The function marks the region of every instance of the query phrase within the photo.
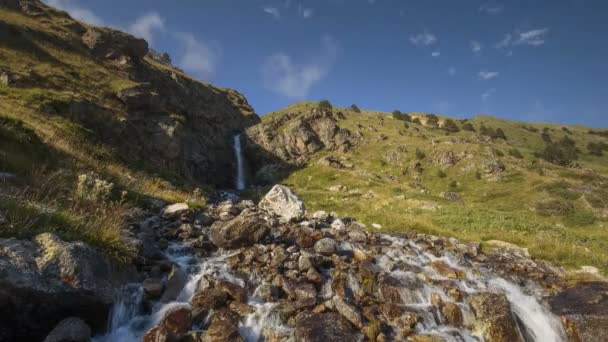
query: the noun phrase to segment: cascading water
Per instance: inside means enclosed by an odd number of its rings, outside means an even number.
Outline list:
[[[245,179],[245,173],[243,159],[241,141],[241,135],[239,134],[234,136],[234,151],[237,164],[237,172],[236,176],[235,185],[237,190],[241,190],[245,189],[246,184]]]
[[[483,292],[504,293],[511,304],[512,313],[518,318],[519,332],[526,342],[561,342],[567,340],[558,319],[550,313],[532,296],[525,294],[521,288],[495,275],[476,272],[460,258],[446,251],[438,255],[409,239],[387,235],[378,235],[383,252],[376,256],[375,267],[403,284],[412,284],[400,290],[402,301],[409,311],[417,313],[419,320],[414,329],[414,333],[440,335],[445,341],[464,342],[476,342],[484,339],[471,330],[475,320],[474,314],[466,301],[456,303],[462,314],[462,324],[456,327],[445,321],[437,306],[432,303],[432,295],[439,295],[444,302],[454,301],[446,292],[445,282],[467,296]],[[265,302],[259,292],[262,285],[267,285],[262,275],[254,272],[247,276],[242,272],[234,271],[229,268],[227,260],[236,254],[220,250],[206,258],[195,258],[188,244],[171,244],[166,253],[170,260],[189,272],[189,280],[175,301],[168,303],[156,303],[150,312],[145,313],[143,309],[143,297],[141,287],[131,286],[125,292],[125,298],[115,303],[109,335],[96,337],[94,342],[125,341],[139,341],[146,331],[162,320],[163,314],[173,307],[188,305],[204,279],[224,280],[250,289],[247,303],[252,312],[242,317],[239,327],[240,334],[248,342],[268,340],[291,340],[295,331],[282,320],[278,311],[279,303]],[[332,270],[320,268],[320,272],[327,278],[320,288],[318,298],[327,300],[336,295],[332,287]],[[364,291],[361,279],[351,269],[346,276],[348,286],[353,293],[360,294]],[[463,274],[459,279],[447,278],[431,266],[435,262],[440,262]],[[342,242],[339,249],[347,251],[355,248],[371,254],[374,247],[356,243]],[[429,275],[434,281],[422,282],[417,278],[421,274]]]

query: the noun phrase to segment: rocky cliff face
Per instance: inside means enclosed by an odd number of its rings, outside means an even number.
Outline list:
[[[50,93],[34,109],[43,115],[60,116],[83,127],[94,134],[95,142],[107,146],[125,162],[159,174],[168,174],[205,184],[228,185],[233,175],[227,171],[234,167],[230,136],[259,121],[257,116],[242,95],[233,90],[216,87],[190,78],[177,69],[158,63],[147,57],[148,45],[146,41],[113,29],[89,26],[71,19],[66,13],[55,10],[38,1],[12,0],[0,5],[0,10],[17,13],[15,22],[0,22],[10,51],[21,53],[24,46],[49,51],[48,61],[54,69],[44,76],[24,62],[12,61],[2,69],[4,85],[26,91],[33,90]],[[76,55],[79,60],[61,61],[58,56],[64,53]],[[95,80],[80,80],[89,71],[85,68],[95,69]]]
[[[261,123],[246,130],[247,142],[247,156],[254,175],[254,179],[259,183],[269,183],[276,179],[278,175],[292,167],[297,167],[308,161],[314,153],[324,150],[346,152],[354,145],[355,140],[350,131],[339,127],[338,122],[343,116],[338,112],[334,113],[331,109],[320,109],[316,108],[307,113],[290,113],[265,120]]]

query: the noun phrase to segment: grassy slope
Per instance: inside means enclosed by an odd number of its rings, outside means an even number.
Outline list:
[[[74,21],[62,13],[49,8],[46,16],[34,18],[17,12],[0,9],[0,25],[19,29],[20,35],[9,32],[10,40],[0,42],[0,66],[27,76],[31,83],[24,87],[0,86],[0,171],[17,174],[17,181],[0,180],[0,212],[8,221],[0,225],[0,237],[28,237],[43,231],[52,231],[69,240],[85,240],[118,259],[128,260],[133,252],[122,241],[120,231],[124,226],[133,206],[148,203],[148,198],[157,198],[172,202],[183,201],[190,197],[190,192],[172,182],[175,178],[149,174],[135,170],[126,164],[88,130],[59,116],[50,116],[43,111],[45,104],[58,100],[86,99],[107,108],[118,108],[115,98],[106,95],[135,84],[126,73],[92,58],[80,42],[80,36],[66,28],[64,24]],[[78,174],[93,171],[115,184],[109,202],[93,203],[75,199],[74,192]],[[161,70],[169,67],[145,60],[154,67]]]
[[[484,116],[479,116],[469,121],[478,129],[481,124],[504,130],[508,138],[507,142],[500,140],[489,145],[482,145],[476,142],[473,133],[461,131],[447,136],[444,131],[409,123],[410,128],[406,130],[402,121],[394,120],[386,113],[367,111],[356,113],[345,109],[333,108],[343,112],[347,118],[339,122],[340,126],[356,131],[357,125],[374,126],[378,131],[363,130],[366,138],[347,154],[322,152],[319,156],[330,154],[349,158],[356,167],[352,170],[339,170],[318,165],[315,158],[305,167],[293,173],[282,181],[297,190],[311,210],[326,210],[356,217],[368,224],[379,223],[387,231],[413,230],[456,237],[464,240],[485,241],[496,238],[530,248],[531,255],[572,267],[588,264],[594,265],[606,272],[608,268],[608,223],[586,203],[579,192],[564,189],[592,183],[602,179],[600,175],[608,175],[608,156],[594,157],[586,154],[586,144],[591,141],[600,141],[604,138],[587,134],[588,128],[577,126],[567,126],[582,153],[579,161],[582,169],[568,169],[541,162],[542,170],[530,166],[536,152],[545,146],[539,134],[522,128],[522,123]],[[488,150],[503,151],[501,159],[507,166],[504,176],[500,180],[478,179],[475,170],[465,171],[465,167],[489,159]],[[433,150],[446,150],[475,152],[473,159],[463,160],[445,171],[445,179],[439,176],[439,168],[428,161]],[[548,217],[537,214],[534,210],[536,202],[556,198],[573,204],[577,210],[574,214],[562,217]],[[422,162],[424,169],[422,184],[431,191],[425,195],[410,185],[413,181],[411,174],[404,175],[402,170],[416,160],[415,151],[417,147],[428,155]],[[309,111],[316,103],[299,103],[264,117],[263,121],[288,113]],[[566,134],[561,125],[547,124],[524,124],[540,129],[549,128],[554,141]],[[364,194],[371,189],[376,196],[365,196],[343,192],[331,192],[326,189],[337,183]],[[456,191],[461,197],[465,205],[444,200],[439,194],[445,191]],[[405,146],[407,150],[395,163],[383,158],[388,152],[395,151],[398,146]],[[515,146],[524,156],[523,160],[514,158],[506,152]],[[469,138],[470,142],[450,143],[451,138]],[[435,203],[441,207],[435,210],[420,209],[426,205]],[[376,138],[382,133],[389,139],[379,142]],[[605,189],[595,190],[597,195],[608,195]],[[595,170],[595,176],[589,176],[588,169]],[[567,181],[571,186],[566,186],[559,181]],[[395,176],[392,181],[383,176]],[[384,125],[380,124],[379,118],[384,118]],[[456,181],[457,187],[451,186]]]

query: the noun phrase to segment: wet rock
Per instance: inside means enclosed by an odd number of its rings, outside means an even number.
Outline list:
[[[239,315],[231,310],[222,310],[214,314],[210,325],[205,333],[203,340],[205,342],[223,342],[227,341],[236,342],[244,342],[244,339],[240,335],[238,323],[239,323]]]
[[[265,221],[255,215],[249,216],[241,215],[227,222],[218,221],[213,224],[210,231],[210,239],[216,246],[229,249],[250,246],[261,241],[268,233],[269,229]]]
[[[322,277],[320,273],[313,267],[310,267],[306,273],[306,276],[305,276],[307,280],[315,284],[321,284],[322,282]]]
[[[226,304],[227,298],[226,293],[217,289],[209,289],[198,293],[192,298],[191,302],[193,318],[194,322],[200,323],[208,314],[211,310],[215,310],[221,308]]]
[[[323,238],[315,243],[314,245],[314,249],[316,253],[326,256],[330,256],[336,253],[337,249],[337,245],[336,241],[330,238]]]
[[[258,205],[260,208],[272,213],[277,216],[280,217],[283,222],[289,222],[293,220],[298,220],[303,218],[305,213],[305,207],[303,202],[292,190],[285,186],[276,184],[265,196]]]
[[[363,323],[362,318],[358,310],[353,306],[348,303],[342,298],[338,296],[333,296],[333,303],[336,310],[345,318],[357,328],[360,329],[363,327]]]
[[[217,280],[215,286],[217,289],[223,292],[232,300],[236,301],[240,303],[247,303],[247,293],[246,289],[239,285],[228,281],[222,280]]]
[[[451,268],[445,261],[441,260],[437,260],[433,262],[432,263],[432,267],[441,275],[448,278],[453,279],[461,279],[465,276],[463,271]]]
[[[152,278],[147,278],[143,281],[142,286],[147,299],[155,299],[160,297],[162,293],[164,286],[162,279],[158,278],[154,278],[150,277]]]
[[[486,293],[473,294],[468,298],[468,302],[472,309],[476,318],[474,325],[474,334],[478,336],[483,337],[485,341],[491,342],[510,341],[523,341],[521,336],[518,331],[517,325],[513,317],[509,301],[504,294]]]
[[[91,337],[91,330],[89,326],[80,318],[71,317],[63,320],[51,331],[44,341],[45,342],[89,342]]]
[[[282,246],[276,246],[271,253],[271,263],[273,266],[277,266],[281,265],[287,260],[289,256],[287,254],[285,250]]]
[[[295,338],[297,342],[315,342],[338,341],[358,341],[362,340],[362,336],[354,330],[351,324],[343,317],[335,312],[324,313],[302,314],[297,318],[295,328]]]
[[[438,335],[434,334],[418,334],[420,335],[416,335],[409,337],[408,337],[407,341],[410,342],[446,342],[446,340],[442,337]]]
[[[190,308],[185,305],[176,305],[166,311],[163,318],[159,324],[150,330],[143,336],[142,341],[145,342],[172,341],[176,341],[189,332],[192,324],[192,314]]]
[[[187,282],[188,278],[186,272],[176,265],[173,265],[171,271],[168,276],[165,286],[165,290],[160,301],[165,302],[169,302],[175,300],[178,296]]]
[[[441,309],[441,311],[448,324],[455,326],[462,326],[463,320],[462,313],[460,309],[457,304],[450,302],[446,302]]]
[[[571,336],[575,335],[579,337],[581,341],[601,342],[608,334],[608,282],[592,281],[590,282],[582,282],[564,289],[554,296],[549,301],[552,312],[563,317],[567,324],[565,325]]]
[[[279,296],[279,290],[280,289],[275,286],[266,284],[264,285],[260,285],[258,288],[258,294],[263,301],[267,302],[275,302]]]

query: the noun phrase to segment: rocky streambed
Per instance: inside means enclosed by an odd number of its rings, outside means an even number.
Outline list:
[[[479,243],[461,243],[454,239],[414,233],[398,234],[373,233],[354,219],[323,212],[307,213],[303,203],[288,187],[276,186],[257,204],[223,193],[202,211],[193,211],[184,204],[174,204],[130,227],[129,238],[140,251],[134,266],[116,269],[90,247],[78,242],[66,243],[51,234],[43,234],[31,241],[0,239],[0,316],[0,340],[15,341],[23,340],[68,341],[96,341],[416,341],[603,341],[606,331],[608,286],[600,281],[566,289],[563,284],[563,271],[544,262],[531,259],[525,250],[506,243],[494,243],[495,249],[481,251]]]
[[[95,337],[97,341],[267,341],[566,341],[568,337],[560,319],[549,311],[540,299],[544,289],[533,281],[527,281],[523,287],[515,284],[516,275],[480,252],[478,244],[462,244],[455,240],[419,234],[395,235],[369,233],[355,220],[321,212],[306,216],[303,203],[286,187],[276,186],[258,205],[233,198],[222,201],[197,216],[185,207],[170,207],[163,216],[151,219],[146,224],[170,242],[163,253],[167,259],[151,267],[143,284],[129,286],[114,306],[109,333]],[[542,268],[545,277],[552,271]]]

